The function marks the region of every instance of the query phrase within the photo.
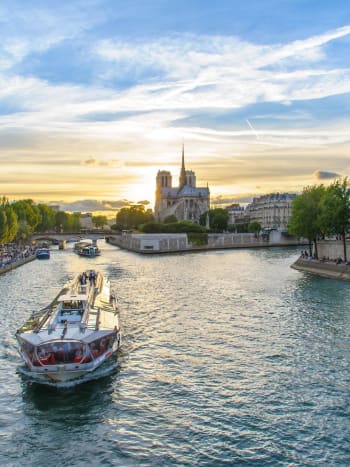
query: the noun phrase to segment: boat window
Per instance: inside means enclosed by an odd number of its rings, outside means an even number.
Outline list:
[[[32,361],[34,354],[35,347],[31,344],[25,341],[22,341],[21,348],[22,352],[26,354],[30,361]]]
[[[67,314],[71,314],[75,312],[79,312],[81,315],[83,312],[83,305],[82,301],[78,300],[69,300],[71,301],[66,301],[62,302],[61,315]]]
[[[62,305],[62,309],[65,310],[77,309],[82,308],[82,302],[77,300],[71,300],[69,301],[64,301]]]
[[[91,355],[95,358],[96,358],[105,353],[106,351],[111,349],[115,339],[115,334],[111,334],[103,337],[92,342],[89,347],[90,347]]]
[[[86,363],[88,360],[88,346],[78,341],[57,341],[40,345],[36,349],[36,365],[43,365],[75,363]]]

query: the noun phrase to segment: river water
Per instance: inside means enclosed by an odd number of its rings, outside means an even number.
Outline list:
[[[143,256],[120,250],[101,241],[102,256],[92,259],[78,257],[70,250],[54,250],[49,261],[33,261],[0,277],[0,466],[178,466],[218,466],[223,465],[272,466],[350,466],[350,366],[350,283],[310,276],[293,270],[289,267],[299,254],[295,248],[233,250],[158,256]],[[123,345],[116,359],[83,384],[59,387],[38,385],[23,374],[14,336],[17,328],[35,308],[47,306],[71,274],[94,266],[109,276],[119,298],[123,333]]]

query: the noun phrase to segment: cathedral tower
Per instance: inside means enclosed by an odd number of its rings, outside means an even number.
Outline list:
[[[182,146],[182,160],[178,187],[172,187],[172,180],[171,173],[163,170],[158,172],[156,179],[156,190],[155,217],[157,221],[162,221],[170,216],[174,216],[179,220],[189,220],[198,223],[201,215],[209,210],[210,200],[210,196],[209,187],[196,187],[196,175],[193,171],[185,169],[184,144]]]
[[[183,143],[182,150],[182,162],[180,174],[179,183],[179,190],[181,190],[186,184],[186,174],[184,158],[184,145]]]

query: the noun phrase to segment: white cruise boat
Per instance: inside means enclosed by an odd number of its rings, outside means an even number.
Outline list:
[[[15,334],[20,346],[20,353],[26,365],[39,381],[66,381],[80,378],[85,374],[93,371],[118,350],[121,341],[119,313],[115,294],[111,293],[109,281],[99,272],[91,269],[77,275],[69,282],[65,286],[49,306],[39,311],[34,312]]]

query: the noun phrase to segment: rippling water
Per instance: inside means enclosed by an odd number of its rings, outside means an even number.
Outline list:
[[[71,251],[53,251],[49,261],[34,261],[0,277],[0,386],[0,465],[32,466],[113,465],[117,466],[166,465],[205,466],[236,465],[259,466],[273,465],[350,466],[350,398],[349,394],[350,372],[350,283],[304,275],[288,267],[297,257],[296,249],[233,250],[179,255],[139,256],[101,243],[102,255],[96,259],[80,258]],[[17,328],[33,310],[48,304],[71,275],[93,264],[109,276],[119,298],[124,336],[122,349],[116,361],[99,370],[95,378],[82,384],[63,387],[40,386],[22,375],[14,334]]]

